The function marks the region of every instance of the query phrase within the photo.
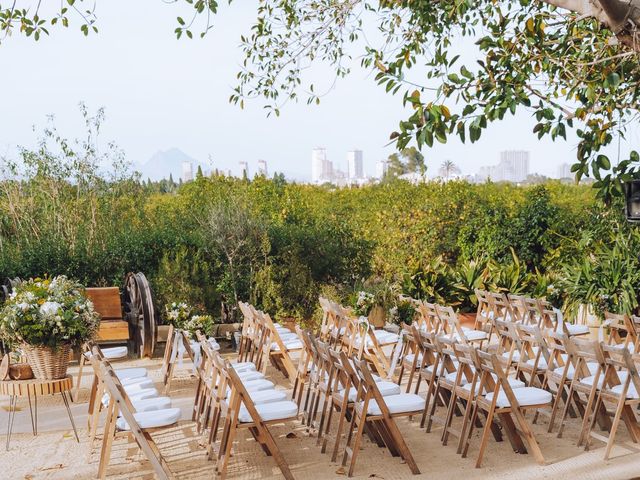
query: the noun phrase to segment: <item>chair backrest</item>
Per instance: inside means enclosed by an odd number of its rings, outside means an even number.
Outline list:
[[[467,338],[455,312],[451,306],[436,305],[436,311],[439,317],[445,326],[444,331],[445,329],[447,335],[451,338],[457,337],[459,342],[467,343]]]
[[[488,324],[490,320],[490,315],[491,308],[487,294],[488,292],[484,290],[480,289],[475,289],[474,292],[478,302],[476,314],[476,329],[482,329],[484,325]]]
[[[515,354],[519,354],[522,349],[522,345],[516,327],[516,323],[500,319],[492,319],[491,322],[493,329],[496,333],[498,338],[496,353],[503,362],[507,369],[509,369],[513,360],[519,358]]]
[[[546,341],[542,333],[542,330],[536,325],[516,324],[516,328],[520,341],[521,346],[520,355],[520,363],[525,362],[528,360],[533,360],[533,366],[536,367],[540,364],[542,358],[548,365],[549,359],[549,353]]]
[[[494,318],[510,321],[515,321],[515,316],[511,309],[511,305],[504,293],[490,292],[486,292],[486,298],[490,306],[489,317]]]
[[[572,345],[576,362],[574,377],[575,382],[592,375],[587,363],[594,363],[598,365],[595,375],[599,378],[606,368],[604,354],[600,341],[587,338],[571,337],[565,342],[569,345]],[[595,380],[592,385],[598,385]]]
[[[418,305],[418,321],[420,329],[429,332],[437,334],[441,333],[442,329],[442,323],[436,311],[436,304],[423,301]]]
[[[570,344],[568,335],[562,332],[548,331],[546,337],[546,343],[549,354],[549,360],[547,363],[547,370],[549,374],[553,374],[557,369],[562,368],[564,373],[567,373],[570,366],[573,365],[575,368],[576,359],[574,358],[575,352],[573,348],[567,348]]]
[[[455,383],[460,384],[459,379],[466,378],[467,383],[471,384],[470,390],[471,398],[473,398],[473,394],[476,390],[477,385],[481,371],[478,360],[475,346],[471,345],[466,345],[459,343],[454,343],[452,346],[457,360],[459,364],[458,371],[458,377]]]
[[[558,325],[560,321],[559,314],[559,310],[555,309],[551,303],[547,299],[536,299],[541,317],[539,324],[538,324],[540,328],[547,328],[555,331],[558,329]],[[564,333],[568,333],[565,326]]]
[[[632,323],[628,316],[623,314],[616,314],[606,311],[605,316],[604,325],[608,326],[609,333],[609,337],[607,341],[607,345],[621,345],[625,347],[629,344],[634,344],[634,339],[635,331],[632,325]]]
[[[605,368],[603,389],[610,389],[618,385],[623,384],[622,392],[619,393],[622,398],[626,398],[628,390],[631,384],[635,388],[636,392],[640,392],[640,378],[636,365],[640,360],[640,355],[633,354],[626,348],[621,348],[615,345],[608,345],[602,344],[602,349],[604,357]],[[622,383],[620,373],[625,371],[626,377]]]

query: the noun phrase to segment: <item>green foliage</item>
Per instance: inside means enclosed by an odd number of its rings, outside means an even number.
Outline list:
[[[50,128],[37,151],[23,151],[23,165],[6,163],[5,172],[9,178],[0,182],[0,277],[30,277],[65,274],[91,286],[120,285],[127,271],[143,271],[151,281],[158,305],[180,299],[224,321],[237,319],[236,300],[247,300],[279,319],[293,317],[311,324],[318,321],[317,296],[328,292],[343,303],[354,305],[357,291],[371,292],[386,312],[395,305],[398,293],[454,306],[464,312],[476,309],[475,288],[485,288],[548,297],[555,305],[600,302],[589,288],[616,300],[606,308],[635,309],[638,289],[633,276],[638,235],[624,222],[619,201],[603,207],[589,187],[552,182],[528,187],[491,183],[475,185],[463,181],[433,182],[415,185],[394,178],[380,184],[351,189],[332,189],[286,182],[281,176],[244,180],[214,175],[176,186],[172,181],[143,182],[127,172],[117,148],[99,156],[94,140],[71,143]],[[95,165],[106,162],[116,163],[114,177],[97,177]],[[100,116],[86,117],[91,131],[95,132]],[[627,257],[618,258],[624,253],[618,237],[626,239]]]
[[[640,235],[635,229],[629,232],[612,234],[609,238],[593,242],[584,242],[583,247],[588,245],[589,253],[579,258],[568,258],[562,269],[560,287],[563,292],[567,311],[575,315],[581,304],[590,305],[598,317],[603,318],[606,311],[628,314],[634,313],[638,306],[638,285],[640,285],[640,259],[637,253],[640,246]]]

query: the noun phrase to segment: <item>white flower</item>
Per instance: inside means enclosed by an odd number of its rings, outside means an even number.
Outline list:
[[[61,305],[57,302],[46,302],[41,305],[40,310],[41,313],[46,316],[49,315],[53,315],[57,313],[61,307]]]
[[[22,311],[26,311],[30,308],[30,304],[29,304],[25,302],[19,304],[16,306],[22,310]]]

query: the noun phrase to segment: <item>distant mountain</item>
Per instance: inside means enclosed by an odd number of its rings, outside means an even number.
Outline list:
[[[156,152],[146,163],[136,166],[136,170],[141,173],[141,179],[145,180],[148,178],[155,181],[165,178],[169,178],[171,174],[176,182],[179,180],[182,174],[182,163],[185,161],[191,162],[193,166],[193,173],[195,177],[199,164],[205,171],[205,165],[191,157],[181,150],[177,148],[171,148],[167,150]]]

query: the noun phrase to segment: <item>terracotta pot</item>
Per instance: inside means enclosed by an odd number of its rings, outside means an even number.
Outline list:
[[[378,305],[371,310],[368,316],[369,323],[376,328],[381,328],[385,326],[386,322],[386,312],[384,308]]]
[[[462,326],[472,327],[475,325],[477,314],[476,312],[473,312],[469,313],[458,313],[458,318]]]

